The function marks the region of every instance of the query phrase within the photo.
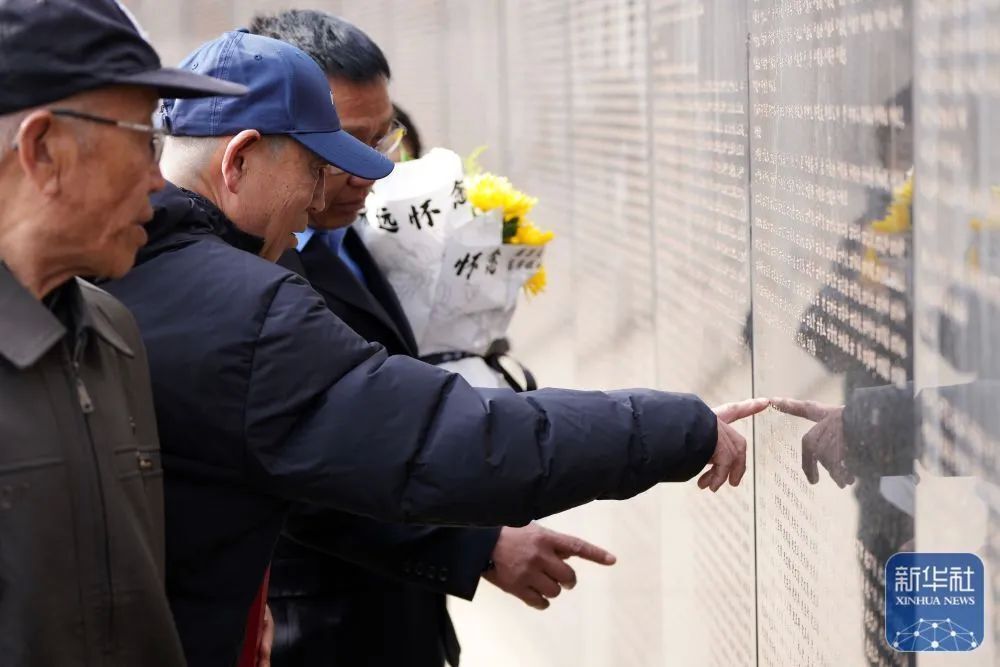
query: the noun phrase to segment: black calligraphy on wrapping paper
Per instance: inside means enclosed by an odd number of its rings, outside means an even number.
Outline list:
[[[397,233],[399,229],[398,223],[394,218],[389,210],[385,207],[381,207],[376,216],[379,228],[390,233]]]
[[[464,183],[462,180],[456,180],[451,194],[454,198],[453,205],[453,209],[457,209],[460,205],[464,204],[468,201]]]
[[[441,213],[440,209],[435,208],[433,209],[429,208],[432,200],[428,199],[423,202],[419,208],[415,205],[411,205],[411,211],[409,215],[409,223],[415,226],[419,230],[423,229],[422,223],[430,227],[434,227],[434,216]]]
[[[526,247],[518,250],[510,259],[508,263],[508,270],[513,271],[513,270],[528,269],[536,270],[540,268],[541,264],[541,257],[544,249],[540,247]]]
[[[483,253],[479,252],[474,254],[467,253],[455,263],[454,267],[456,270],[456,276],[461,277],[464,271],[467,280],[471,279],[471,275],[479,268],[479,260]]]
[[[501,250],[497,247],[488,257],[486,271],[488,274],[493,275],[495,274],[498,268],[498,260],[501,254]]]

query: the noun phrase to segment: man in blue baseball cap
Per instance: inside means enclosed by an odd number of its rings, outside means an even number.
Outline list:
[[[180,667],[186,663],[164,590],[164,520],[159,449],[145,351],[134,319],[118,301],[80,277],[119,277],[129,270],[146,235],[142,227],[152,216],[149,195],[165,185],[157,164],[160,133],[150,123],[159,96],[238,95],[244,87],[186,71],[161,68],[159,58],[131,20],[113,0],[0,0],[0,273],[0,664]]]
[[[273,261],[296,242],[292,232],[305,230],[310,211],[323,206],[324,179],[328,173],[340,171],[374,180],[390,174],[394,164],[343,130],[327,86],[322,72],[305,53],[276,41],[261,39],[239,30],[202,46],[182,63],[182,68],[249,85],[249,93],[239,98],[187,99],[165,100],[163,111],[164,125],[172,136],[166,144],[163,167],[167,180],[186,191],[187,195],[169,186],[162,199],[169,202],[187,196],[204,197],[225,213],[239,230],[264,241],[259,255]]]
[[[200,48],[186,60],[185,67],[249,86],[245,101],[167,102],[165,123],[177,136],[169,142],[163,170],[173,182],[157,200],[149,241],[132,272],[106,287],[133,309],[148,349],[165,469],[168,597],[191,666],[233,664],[243,638],[247,615],[292,502],[311,502],[388,521],[516,526],[597,498],[627,498],[663,481],[686,481],[711,464],[698,483],[717,491],[726,481],[737,485],[745,472],[745,442],[727,422],[764,409],[762,400],[729,406],[718,416],[695,396],[642,390],[603,392],[474,390],[458,376],[367,343],[338,319],[300,276],[268,261],[296,243],[290,232],[304,230],[310,212],[323,207],[323,163],[371,179],[390,172],[389,161],[341,131],[322,69],[296,47],[261,36],[232,31]],[[448,579],[448,569],[417,562],[408,565],[420,576]],[[391,557],[407,560],[405,549]]]
[[[275,550],[269,582],[269,608],[274,612],[275,640],[271,660],[275,667],[306,664],[322,655],[327,664],[363,664],[369,667],[439,667],[460,665],[461,648],[447,608],[446,594],[473,600],[482,578],[536,609],[545,609],[553,598],[577,584],[576,572],[567,560],[571,555],[607,565],[615,560],[606,550],[533,523],[523,527],[494,528],[399,526],[313,506],[297,506],[289,516],[288,526],[309,528],[310,533],[283,536]],[[309,231],[299,236],[298,250],[286,252],[278,262],[306,278],[334,313],[361,336],[384,346],[389,353],[419,357],[416,341],[394,291],[350,224],[357,220],[373,181],[346,175],[326,179],[326,209],[311,218]],[[286,41],[308,53],[324,69],[345,131],[388,155],[397,154],[402,141],[412,139],[412,123],[406,123],[405,137],[389,93],[391,70],[384,53],[368,35],[344,19],[322,11],[293,9],[253,18],[250,32]],[[425,571],[447,570],[448,577],[426,577]],[[409,555],[404,561],[388,557],[403,550]],[[428,274],[440,268],[439,264],[427,264]],[[423,563],[424,571],[417,573],[411,564]]]

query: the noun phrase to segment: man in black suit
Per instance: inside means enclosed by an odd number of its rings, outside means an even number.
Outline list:
[[[574,555],[609,566],[615,561],[612,555],[579,539],[532,524],[523,528],[466,529],[395,526],[319,508],[303,507],[295,511],[278,546],[272,565],[269,602],[276,624],[273,665],[361,665],[427,667],[458,664],[459,644],[446,609],[445,593],[472,599],[481,576],[536,609],[545,609],[560,590],[574,586],[577,576],[565,560]],[[350,224],[357,218],[373,181],[341,173],[327,173],[326,210],[312,219],[311,228],[299,236],[298,249],[285,254],[279,262],[306,278],[322,296],[330,310],[367,340],[383,344],[390,354],[418,356],[417,344],[396,295]],[[327,73],[344,130],[391,157],[403,141],[388,92],[389,67],[382,52],[360,29],[336,17],[317,11],[288,11],[272,17],[257,17],[250,31],[290,42],[311,55]]]

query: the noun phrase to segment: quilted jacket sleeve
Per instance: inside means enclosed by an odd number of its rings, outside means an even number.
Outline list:
[[[269,492],[296,500],[305,500],[388,521],[472,525],[519,525],[599,498],[629,498],[660,482],[689,480],[707,464],[717,440],[715,414],[695,396],[643,390],[604,392],[547,389],[518,395],[509,390],[476,390],[456,375],[406,357],[388,357],[380,347],[366,343],[326,309],[319,296],[297,277],[290,276],[276,292],[255,347],[245,412],[247,473]]]

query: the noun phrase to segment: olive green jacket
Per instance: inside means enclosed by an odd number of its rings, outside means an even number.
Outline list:
[[[162,473],[145,351],[132,315],[111,296],[79,278],[61,287],[55,296],[61,303],[52,310],[32,296],[0,263],[0,662],[8,666],[149,666],[184,665],[184,659],[164,590],[164,530]]]

